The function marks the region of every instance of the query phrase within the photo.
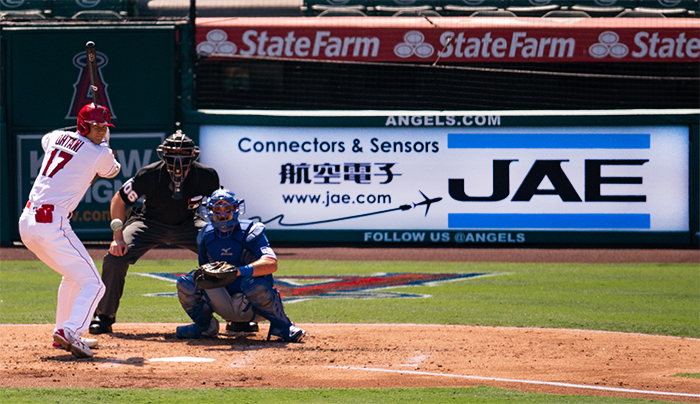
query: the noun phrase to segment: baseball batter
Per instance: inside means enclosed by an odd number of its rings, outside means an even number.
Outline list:
[[[96,340],[81,338],[90,325],[91,316],[104,292],[105,288],[95,264],[82,243],[71,228],[70,221],[71,213],[78,205],[96,174],[101,177],[112,178],[118,174],[121,167],[104,139],[108,134],[108,126],[112,126],[110,111],[103,106],[88,104],[80,110],[77,120],[77,132],[59,130],[48,133],[42,139],[42,147],[45,153],[39,173],[30,192],[29,199],[19,220],[19,228],[21,239],[27,248],[51,268],[63,276],[58,292],[55,329],[53,335],[54,342],[72,353],[76,357],[93,357],[90,345],[95,346]]]

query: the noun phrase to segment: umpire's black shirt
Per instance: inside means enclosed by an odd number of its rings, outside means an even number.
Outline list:
[[[188,200],[195,196],[200,196],[208,197],[219,188],[219,177],[214,169],[195,162],[191,166],[187,176],[181,185],[182,199],[173,199],[174,185],[163,161],[158,161],[142,168],[120,188],[119,192],[122,199],[127,205],[133,205],[141,195],[145,199],[143,207],[132,212],[132,216],[137,215],[146,219],[154,220],[169,225],[179,225],[193,218],[194,211],[188,209]]]

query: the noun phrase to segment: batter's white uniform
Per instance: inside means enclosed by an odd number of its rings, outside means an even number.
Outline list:
[[[80,337],[87,329],[96,307],[104,293],[105,287],[96,266],[82,243],[71,228],[70,221],[71,212],[77,207],[96,174],[110,179],[118,174],[120,167],[107,143],[97,145],[77,132],[58,131],[49,132],[42,139],[42,146],[45,152],[41,168],[19,222],[20,236],[26,247],[45,263],[63,276],[58,292],[56,319],[56,329],[67,329]]]

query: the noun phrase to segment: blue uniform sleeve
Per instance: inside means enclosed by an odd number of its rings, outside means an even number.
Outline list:
[[[264,233],[265,226],[261,223],[257,222],[252,225],[247,237],[246,238],[246,242],[253,253],[256,260],[266,256],[276,259],[276,255],[270,245],[269,241]]]
[[[206,241],[206,231],[208,225],[199,231],[197,238],[198,250],[198,258],[199,266],[203,265],[209,262],[209,257],[207,252]]]

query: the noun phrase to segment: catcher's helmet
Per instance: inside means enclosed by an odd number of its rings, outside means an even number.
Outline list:
[[[77,120],[77,130],[81,135],[86,136],[90,130],[88,123],[104,125],[115,127],[111,122],[111,114],[107,107],[91,103],[84,106],[79,112]]]
[[[189,137],[185,135],[179,128],[175,133],[169,136],[156,150],[160,159],[164,162],[173,182],[176,184],[177,189],[187,175],[191,166],[199,157],[200,150]]]
[[[238,216],[245,213],[245,201],[237,198],[234,193],[227,189],[222,188],[213,192],[211,196],[207,199],[206,205],[206,216],[221,237],[222,233],[229,233],[224,236],[230,235],[229,231],[235,227],[238,222]]]

